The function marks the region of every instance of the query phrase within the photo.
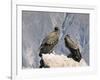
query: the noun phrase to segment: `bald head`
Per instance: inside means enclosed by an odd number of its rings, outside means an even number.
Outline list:
[[[56,27],[55,26],[54,31],[59,31],[59,29],[60,28]]]

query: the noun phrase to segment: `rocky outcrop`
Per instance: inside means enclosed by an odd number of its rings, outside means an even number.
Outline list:
[[[87,66],[87,65],[84,59],[80,59],[82,60],[79,62],[76,61],[71,58],[66,57],[68,56],[55,54],[50,53],[52,54],[43,54],[40,62],[40,66],[46,68],[47,67],[51,67],[49,68],[54,67],[74,67],[83,66]]]

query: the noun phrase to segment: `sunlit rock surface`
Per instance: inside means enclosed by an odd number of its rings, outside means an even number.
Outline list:
[[[50,68],[53,67],[75,67],[79,66],[77,67],[83,66],[87,66],[86,61],[85,63],[84,59],[80,59],[82,60],[79,62],[74,61],[72,58],[67,58],[67,57],[63,55],[51,54],[43,54],[43,60],[45,64],[46,65],[50,67]]]

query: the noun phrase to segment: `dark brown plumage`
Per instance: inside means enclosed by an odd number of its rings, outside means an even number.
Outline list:
[[[41,58],[42,54],[43,52],[43,54],[52,53],[53,49],[58,42],[59,38],[59,28],[57,27],[55,27],[53,32],[49,33],[43,40],[41,45],[40,46],[40,51],[39,55]]]
[[[75,61],[80,62],[81,58],[82,58],[79,48],[78,44],[75,43],[75,41],[73,41],[69,35],[66,35],[64,39],[65,43],[65,46],[70,50],[71,54],[68,55],[68,57],[73,58]]]

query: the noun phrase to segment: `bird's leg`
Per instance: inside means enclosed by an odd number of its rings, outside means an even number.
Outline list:
[[[43,59],[41,59],[40,62],[40,68],[43,68],[45,65]]]

